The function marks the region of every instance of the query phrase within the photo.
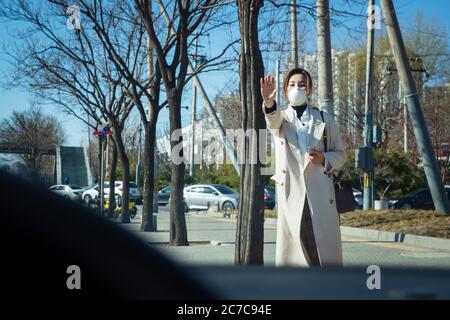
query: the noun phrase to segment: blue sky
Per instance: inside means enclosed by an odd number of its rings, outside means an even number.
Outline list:
[[[394,1],[401,27],[409,28],[412,22],[419,11],[424,11],[426,20],[437,20],[444,25],[448,33],[450,33],[450,0],[397,0]],[[364,25],[366,21],[361,17],[345,18],[345,24],[353,31],[349,32],[347,29],[337,26],[332,26],[332,42],[334,48],[344,48],[355,41],[355,37],[360,43],[365,43]],[[24,110],[30,106],[31,94],[22,89],[5,89],[0,87],[0,120],[9,117],[14,110]],[[239,79],[237,75],[230,72],[215,71],[200,76],[211,101],[213,101],[218,92],[224,89],[238,89]],[[87,129],[85,125],[72,117],[64,115],[52,106],[47,106],[43,111],[57,116],[64,127],[69,138],[66,144],[77,146],[87,141]],[[14,30],[15,25],[11,23],[0,25],[1,30],[0,41],[3,45],[0,49],[0,81],[7,79],[11,66],[7,65],[5,51],[9,48],[8,43],[14,41],[9,32],[3,32],[7,30]],[[315,36],[315,25],[313,19],[307,18],[305,24],[308,34],[306,49],[310,51],[314,50]],[[212,47],[203,49],[206,54],[214,53],[215,43],[220,41],[224,35],[217,32],[204,39],[202,45]],[[331,5],[340,10],[347,10],[359,14],[365,14],[365,6],[355,6],[350,9],[343,6],[344,0],[330,0]],[[275,63],[271,54],[264,57],[266,73],[273,73]],[[164,110],[160,115],[159,130],[163,130],[168,124],[168,112]],[[183,106],[191,106],[191,88],[189,84],[183,97]],[[183,124],[187,124],[191,117],[190,110],[182,109]],[[197,101],[200,109],[204,104],[200,96]],[[238,37],[240,32],[236,27],[233,36]],[[450,39],[445,36],[446,40],[450,43]]]

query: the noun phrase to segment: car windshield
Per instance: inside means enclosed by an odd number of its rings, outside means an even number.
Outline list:
[[[249,314],[270,318],[280,310],[270,300],[316,298],[419,299],[445,298],[425,285],[431,278],[441,276],[440,270],[429,275],[416,273],[432,267],[447,269],[441,285],[447,287],[445,297],[450,299],[450,0],[321,1],[281,0],[136,1],[108,0],[66,1],[44,0],[0,0],[0,25],[4,31],[0,41],[9,47],[0,53],[0,167],[4,244],[3,267],[23,268],[23,288],[7,269],[8,279],[23,297],[46,297],[40,291],[62,289],[54,297],[128,298],[128,292],[138,298],[162,299],[153,292],[178,301],[166,311],[181,318],[210,318],[217,314]],[[196,304],[182,300],[209,300],[202,284],[213,286],[215,301]],[[255,300],[245,309],[219,299]],[[23,257],[29,254],[29,261],[18,263],[5,254],[9,251]],[[51,250],[49,258],[38,252],[38,241]],[[198,286],[183,279],[184,272],[202,282]],[[17,298],[2,282],[6,296]],[[181,286],[185,285],[197,292],[195,296]],[[50,272],[57,278],[51,280],[42,271]],[[26,243],[21,247],[10,236]],[[180,265],[172,271],[170,261]],[[355,297],[345,290],[355,288]],[[63,265],[51,264],[57,258]]]
[[[132,188],[138,188],[136,184],[133,182],[129,182],[129,187]],[[115,185],[116,187],[120,187],[122,184],[122,182],[116,182]]]
[[[214,185],[214,186],[220,193],[225,194],[236,194],[237,192],[230,188],[226,186],[218,185]]]
[[[266,187],[266,191],[269,193],[275,193],[275,188],[271,187]]]

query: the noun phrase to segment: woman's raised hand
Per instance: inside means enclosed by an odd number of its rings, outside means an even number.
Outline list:
[[[266,77],[260,79],[261,93],[264,103],[267,108],[269,108],[273,106],[275,100],[274,99],[276,94],[275,83],[275,77],[271,76],[264,76]]]

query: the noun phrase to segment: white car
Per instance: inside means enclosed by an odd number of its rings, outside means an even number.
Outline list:
[[[82,193],[82,197],[83,201],[88,204],[93,202],[97,198],[99,194],[99,185],[97,184],[91,188]],[[134,202],[138,202],[142,200],[140,193],[137,186],[134,182],[130,182],[130,191],[129,200]],[[116,181],[115,184],[115,191],[114,191],[116,198],[117,203],[121,204],[122,194],[122,187],[123,181]],[[104,198],[105,200],[109,198],[109,191],[110,187],[108,182],[105,182],[104,187]]]
[[[363,206],[363,193],[356,189],[353,189],[353,194],[355,198],[355,200],[357,207],[361,209]]]
[[[54,185],[49,188],[49,191],[53,192],[71,200],[80,201],[82,197],[82,194],[84,189],[76,185]]]
[[[184,202],[185,212],[192,209],[197,210],[208,210],[209,202],[213,201],[218,202],[219,208],[225,211],[239,209],[239,203],[240,195],[234,190],[224,185],[212,184],[198,184],[185,187],[183,192],[184,196]]]

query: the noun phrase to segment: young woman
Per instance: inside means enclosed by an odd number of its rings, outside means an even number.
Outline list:
[[[330,173],[342,166],[345,161],[345,153],[340,134],[332,116],[308,105],[307,98],[312,93],[312,79],[309,73],[300,67],[289,71],[284,80],[283,91],[290,105],[286,108],[281,110],[274,99],[276,93],[274,76],[267,76],[261,79],[261,92],[264,102],[262,107],[268,126],[275,138],[275,154],[276,174],[271,178],[276,182],[278,215],[276,251],[276,265],[315,266],[342,266],[342,248],[338,213],[336,209],[334,187]]]

